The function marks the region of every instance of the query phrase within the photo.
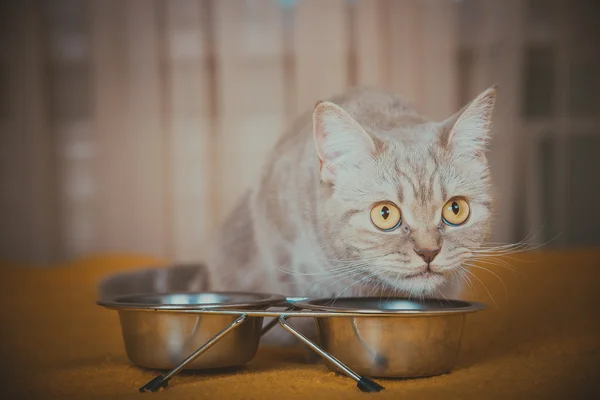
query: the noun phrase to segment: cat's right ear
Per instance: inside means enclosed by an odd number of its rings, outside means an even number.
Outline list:
[[[489,142],[491,138],[492,129],[491,129],[497,89],[495,85],[481,93],[469,104],[456,114],[448,119],[444,123],[447,128],[441,138],[443,146],[450,149],[456,154],[477,158],[485,158],[485,154]]]
[[[313,114],[313,134],[320,165],[321,180],[326,181],[332,181],[340,170],[359,167],[364,162],[372,158],[375,151],[375,144],[373,139],[358,122],[353,119],[348,113],[339,106],[331,102],[321,101],[316,104]]]

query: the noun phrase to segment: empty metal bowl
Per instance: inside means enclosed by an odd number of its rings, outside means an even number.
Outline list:
[[[131,362],[137,366],[154,369],[172,369],[184,359],[218,333],[233,323],[240,316],[232,315],[194,314],[185,311],[202,309],[225,310],[263,310],[278,303],[285,301],[285,297],[272,294],[236,292],[205,292],[197,293],[143,294],[117,297],[111,300],[97,302],[101,306],[118,311],[127,355]],[[239,366],[249,362],[254,356],[258,348],[263,319],[262,317],[250,317],[216,343],[202,355],[187,365],[185,369],[206,369]]]
[[[323,311],[341,313],[364,313],[369,315],[364,316],[332,317],[315,317],[318,332],[320,347],[338,359],[359,374],[375,377],[410,378],[432,376],[450,372],[456,364],[461,345],[461,341],[466,314],[484,309],[484,304],[449,300],[412,300],[397,298],[357,298],[317,299],[297,302],[296,307],[317,311]],[[326,364],[332,370],[338,370],[331,363]]]

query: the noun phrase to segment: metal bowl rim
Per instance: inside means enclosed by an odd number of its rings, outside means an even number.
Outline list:
[[[260,306],[267,307],[277,305],[286,301],[286,297],[282,295],[271,293],[240,291],[222,291],[188,292],[182,291],[180,292],[163,292],[161,293],[151,292],[117,296],[110,299],[97,301],[96,304],[106,308],[118,310],[189,310],[212,309],[216,310],[220,309],[227,310],[243,308],[248,308]],[[242,301],[234,303],[181,304],[156,304],[123,302],[123,299],[132,297],[184,295],[205,295],[203,294],[228,295],[242,295],[261,296],[265,298],[261,299]]]
[[[375,309],[347,308],[314,304],[316,302],[324,302],[333,300],[335,299],[327,296],[322,298],[315,298],[304,301],[295,302],[295,306],[299,308],[314,311],[331,312],[341,314],[353,314],[378,315],[382,314],[387,315],[427,316],[438,315],[472,313],[486,309],[487,305],[483,303],[452,299],[439,301],[447,301],[464,304],[464,307],[453,307],[425,310],[397,310]],[[361,300],[383,300],[379,297],[340,297],[334,300],[360,299]],[[390,297],[385,300],[400,300],[417,302],[419,301],[401,297]]]

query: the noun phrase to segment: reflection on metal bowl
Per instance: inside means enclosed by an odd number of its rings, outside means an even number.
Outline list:
[[[263,310],[278,303],[285,301],[285,297],[271,294],[235,292],[205,292],[196,293],[145,294],[119,297],[111,300],[99,302],[99,305],[118,311],[120,320],[123,339],[128,357],[133,364],[142,367],[154,369],[170,369],[174,367],[218,333],[232,324],[240,316],[232,315],[196,314],[185,311],[201,309],[224,310]],[[202,355],[187,365],[185,369],[209,369],[244,365],[253,358],[258,348],[263,320],[263,317],[249,317]]]
[[[296,303],[297,307],[313,311],[342,313],[361,313],[365,316],[331,317],[315,317],[319,336],[320,347],[341,361],[358,374],[376,377],[407,378],[432,376],[450,372],[455,367],[460,349],[466,314],[485,309],[484,304],[450,300],[412,300],[397,298],[355,298],[330,298],[309,300]],[[328,363],[330,369],[337,370],[334,366]]]

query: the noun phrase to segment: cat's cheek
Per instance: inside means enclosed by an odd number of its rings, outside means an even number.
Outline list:
[[[491,212],[489,208],[482,204],[474,204],[471,210],[471,214],[469,218],[473,222],[487,220],[492,217]]]

